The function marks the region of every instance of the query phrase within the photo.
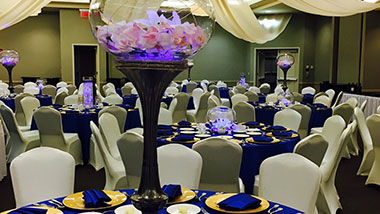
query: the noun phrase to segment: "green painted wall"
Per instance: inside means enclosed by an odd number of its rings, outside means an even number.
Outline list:
[[[59,22],[59,17],[57,13],[43,13],[35,17],[30,17],[21,22],[6,29],[0,31],[0,48],[5,49],[13,49],[19,52],[20,56],[20,61],[14,69],[13,75],[13,82],[22,82],[21,77],[24,76],[34,77],[39,76],[40,78],[55,77],[60,77],[60,45]],[[8,81],[8,75],[4,67],[0,65],[0,79]]]

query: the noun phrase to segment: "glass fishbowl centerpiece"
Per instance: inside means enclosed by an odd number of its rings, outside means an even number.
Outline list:
[[[231,108],[227,107],[222,107],[218,106],[220,107],[215,107],[209,110],[207,114],[207,119],[211,127],[211,131],[214,133],[223,134],[225,134],[231,131],[235,123],[236,119],[236,115],[234,111]]]
[[[293,56],[293,55],[284,53],[286,54],[281,54],[276,58],[277,64],[283,72],[284,74],[284,79],[283,90],[286,91],[288,87],[287,86],[287,72],[291,67],[294,64],[295,60]]]
[[[0,63],[6,68],[8,72],[9,82],[9,89],[12,94],[13,92],[13,88],[12,73],[13,69],[15,66],[19,61],[19,55],[17,51],[13,50],[4,50],[0,52]]]

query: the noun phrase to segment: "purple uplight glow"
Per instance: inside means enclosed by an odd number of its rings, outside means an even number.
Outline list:
[[[287,108],[291,103],[291,101],[287,99],[283,99],[278,102],[283,103]]]
[[[13,66],[17,64],[19,60],[19,58],[17,57],[4,56],[0,59],[0,63],[6,66]]]
[[[212,131],[215,133],[223,134],[227,132],[232,129],[233,123],[231,121],[225,118],[218,118],[216,121],[212,122],[211,127],[212,125]]]
[[[83,91],[84,103],[84,107],[87,108],[93,108],[93,85],[91,81],[84,81],[83,84]]]
[[[245,75],[241,75],[240,78],[240,85],[245,87],[246,86]]]

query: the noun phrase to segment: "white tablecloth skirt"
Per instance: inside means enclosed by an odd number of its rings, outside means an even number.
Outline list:
[[[365,109],[364,112],[365,117],[367,117],[373,114],[376,114],[376,110],[377,108],[380,104],[380,97],[376,97],[370,96],[360,95],[347,93],[343,93],[342,99],[341,99],[340,103],[343,103],[348,100],[348,99],[353,97],[357,99],[358,101],[358,107],[366,100],[367,100],[367,104]]]

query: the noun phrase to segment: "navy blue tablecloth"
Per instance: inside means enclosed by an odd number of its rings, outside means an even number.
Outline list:
[[[205,194],[202,198],[202,200],[200,201],[194,199],[188,202],[185,203],[188,203],[193,204],[204,208],[211,214],[220,214],[220,212],[215,211],[207,207],[206,203],[205,205],[205,200],[209,197],[215,194],[217,192],[199,190],[197,194],[199,198],[204,192]],[[303,213],[295,209],[279,204],[280,205],[278,206],[284,210],[278,213],[284,214],[288,214]],[[83,212],[84,211],[79,211],[67,208],[62,208],[64,209],[59,209],[65,214],[74,214]],[[104,210],[99,211],[105,214],[114,214],[114,211],[118,206]],[[132,195],[133,194],[135,190],[129,189],[127,190],[119,190],[120,192],[124,192],[128,194],[128,195]],[[38,203],[41,204],[45,204],[49,206],[53,206],[52,205],[49,201],[51,199],[44,201]],[[158,214],[167,214],[166,208],[165,208],[158,211]],[[130,199],[127,199],[125,203],[121,204],[120,206],[124,205],[131,204],[131,203]],[[270,205],[269,208],[273,207],[276,204],[278,204],[274,202],[268,201]],[[56,198],[57,201],[62,202],[65,197],[59,197],[61,198]],[[35,206],[33,205],[27,205],[30,206]]]
[[[193,97],[191,96],[190,95],[189,102],[187,108],[189,110],[195,109]],[[160,101],[163,102],[169,107],[171,102],[173,99],[173,97],[165,97]]]
[[[135,107],[137,98],[138,98],[138,96],[134,94],[130,95],[127,95],[123,97],[123,104],[129,105],[130,106]]]
[[[303,98],[302,103],[305,104],[311,104],[313,103],[314,95],[312,94],[303,94]]]
[[[258,99],[258,103],[265,103],[266,101],[266,94],[259,93],[258,95],[259,101]]]
[[[220,98],[225,98],[230,99],[229,93],[229,89],[225,87],[220,87],[219,90]]]
[[[36,98],[40,101],[40,105],[43,106],[48,106],[53,104],[52,97],[48,95],[35,95]],[[13,98],[0,98],[1,102],[2,101],[15,112],[15,99]]]
[[[90,121],[92,121],[98,125],[98,110],[94,112],[88,112],[80,113],[76,111],[68,113],[61,114],[62,118],[62,124],[64,133],[77,133],[80,139],[82,147],[82,153],[84,162],[87,163],[89,158],[89,150],[91,134],[92,134],[90,127]],[[125,105],[118,105],[127,109],[128,109],[127,117],[124,129],[125,130],[138,127],[141,127],[140,117],[138,109],[131,109]],[[31,130],[37,130],[38,128],[33,118],[31,126]]]

